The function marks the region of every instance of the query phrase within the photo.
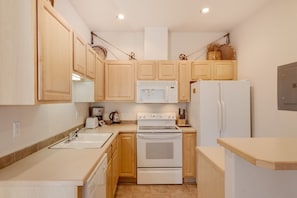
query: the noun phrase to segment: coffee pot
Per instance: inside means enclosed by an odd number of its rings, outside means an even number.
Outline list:
[[[109,119],[111,120],[111,123],[120,123],[120,117],[118,111],[113,111],[115,112],[111,112],[109,115]]]

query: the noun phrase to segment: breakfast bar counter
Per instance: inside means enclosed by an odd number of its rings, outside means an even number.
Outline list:
[[[218,143],[225,148],[225,198],[251,198],[249,197],[258,198],[268,197],[270,198],[287,197],[285,198],[297,197],[297,190],[296,186],[297,180],[297,138],[218,138]]]

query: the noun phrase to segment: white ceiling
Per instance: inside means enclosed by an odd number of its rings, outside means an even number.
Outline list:
[[[78,13],[83,19],[92,31],[143,31],[145,27],[168,27],[169,31],[178,32],[228,32],[238,24],[245,20],[264,6],[271,0],[69,0]],[[210,12],[207,16],[200,13],[200,9],[205,6],[210,7]],[[115,16],[119,13],[125,14],[125,21],[119,21]]]

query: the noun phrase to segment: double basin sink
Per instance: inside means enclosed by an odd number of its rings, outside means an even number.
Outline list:
[[[97,149],[102,147],[108,140],[112,135],[114,133],[108,132],[106,133],[77,133],[70,136],[54,144],[49,147],[51,149],[89,149],[93,148]]]

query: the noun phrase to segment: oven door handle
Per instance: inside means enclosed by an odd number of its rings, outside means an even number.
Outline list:
[[[164,139],[174,139],[180,137],[181,137],[181,133],[176,133],[178,134],[170,135],[166,134],[165,136],[165,134],[163,135],[164,134],[160,135],[155,134],[151,135],[151,134],[149,135],[137,134],[137,138],[138,137],[145,139],[159,139],[157,140]]]

